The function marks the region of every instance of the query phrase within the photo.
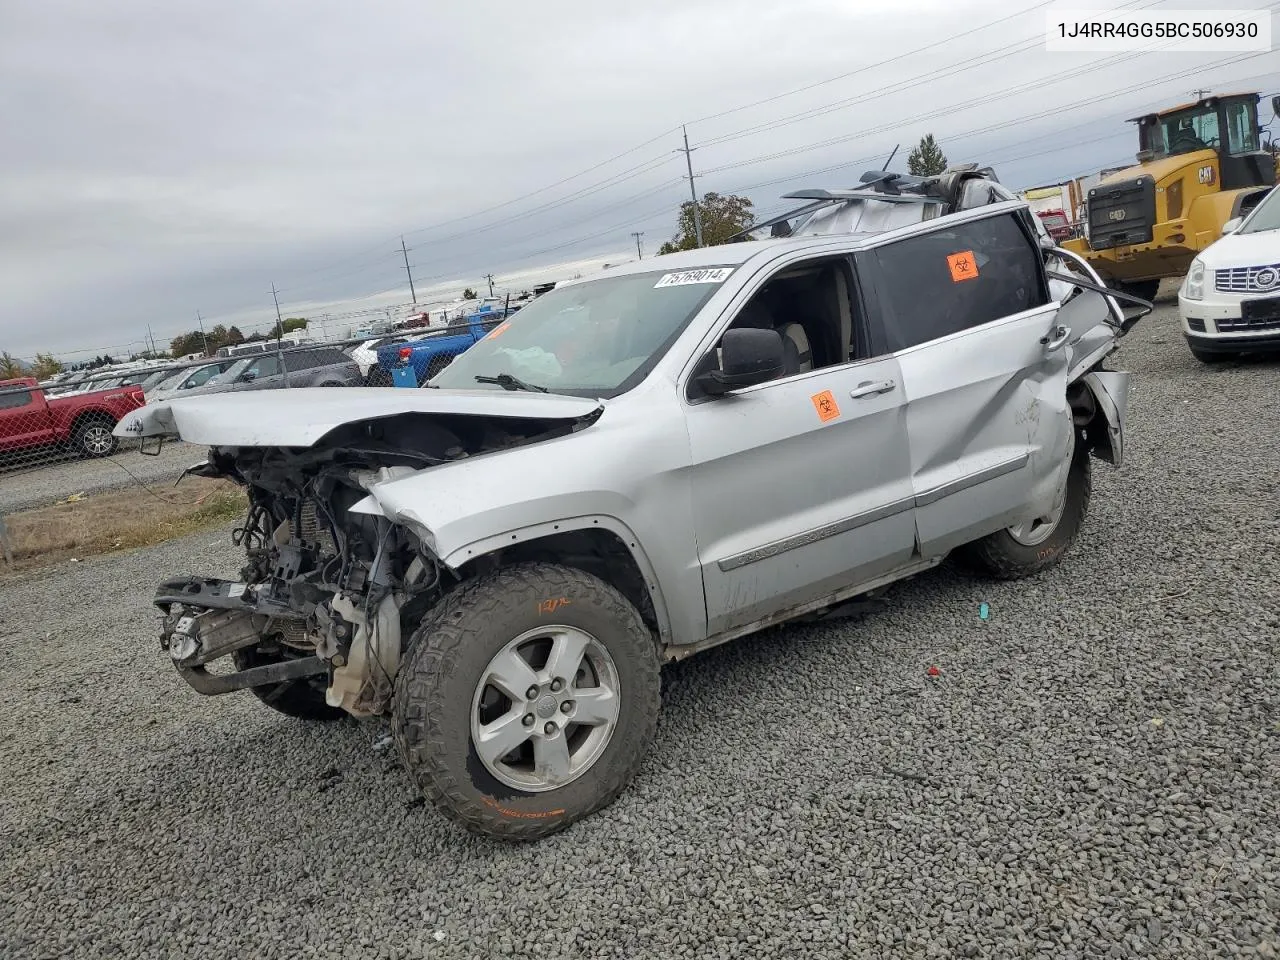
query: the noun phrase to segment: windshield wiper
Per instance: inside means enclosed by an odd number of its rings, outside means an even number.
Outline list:
[[[530,392],[549,392],[548,388],[528,383],[508,373],[501,373],[495,376],[488,376],[478,375],[474,377],[475,382],[497,384],[508,390],[522,390]]]

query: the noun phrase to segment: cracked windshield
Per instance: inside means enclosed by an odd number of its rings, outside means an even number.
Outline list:
[[[658,271],[588,281],[552,291],[522,309],[429,381],[429,386],[450,389],[545,389],[550,392],[597,397],[616,395],[632,388],[654,365],[692,317],[727,277],[733,268],[712,268],[675,274]],[[505,383],[485,382],[491,378]]]

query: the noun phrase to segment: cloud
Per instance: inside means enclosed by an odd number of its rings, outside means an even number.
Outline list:
[[[670,235],[687,190],[678,127],[688,122],[699,191],[745,191],[767,213],[789,187],[850,181],[901,143],[897,163],[924,132],[934,132],[950,158],[993,161],[1003,181],[1019,185],[1095,169],[1135,152],[1124,110],[1174,102],[1196,87],[1252,77],[1244,86],[1270,90],[1264,57],[1161,83],[1156,78],[1227,58],[1224,54],[1155,54],[1116,62],[1021,93],[1019,87],[1115,56],[1046,54],[1037,39],[1044,33],[1040,10],[974,31],[1017,10],[994,1],[903,0],[887,16],[838,0],[804,0],[752,8],[727,0],[654,0],[642,5],[559,0],[527,5],[485,0],[452,4],[229,1],[214,7],[141,1],[11,0],[0,37],[0,118],[7,135],[0,161],[0,281],[6,294],[0,345],[20,355],[140,342],[149,324],[159,341],[192,327],[196,309],[212,322],[266,323],[274,318],[273,282],[287,312],[351,309],[408,299],[400,235],[404,235],[418,288],[482,283],[484,273],[529,282],[565,261],[626,256],[638,229],[650,251]],[[789,97],[778,94],[870,66],[860,72]],[[1037,114],[1047,115],[993,131],[983,128]],[[881,63],[933,42],[932,50]],[[837,107],[778,125],[792,115]]]

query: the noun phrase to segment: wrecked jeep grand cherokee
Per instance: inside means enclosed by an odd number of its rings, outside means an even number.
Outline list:
[[[154,598],[163,615],[162,644],[183,679],[205,695],[247,689],[279,712],[305,719],[389,714],[399,753],[413,781],[446,815],[479,832],[518,839],[547,835],[611,803],[634,777],[657,727],[660,664],[799,616],[821,616],[855,597],[934,566],[951,553],[997,577],[1023,577],[1053,566],[1078,536],[1090,499],[1090,458],[1120,465],[1129,374],[1101,368],[1132,322],[1084,262],[1039,241],[1026,204],[1005,201],[880,234],[759,240],[652,258],[561,286],[528,305],[416,391],[359,388],[185,398],[146,406],[119,424],[120,436],[176,437],[211,448],[198,475],[230,478],[246,487],[252,507],[233,536],[248,558],[237,581],[179,577],[162,582]],[[1071,295],[1052,300],[1048,263],[1070,262]]]

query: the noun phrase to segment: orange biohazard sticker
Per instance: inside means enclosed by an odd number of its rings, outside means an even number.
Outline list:
[[[509,328],[509,322],[503,322],[489,333],[486,338],[489,339],[495,338],[499,336]]]
[[[979,273],[975,258],[972,251],[963,251],[947,256],[947,262],[953,282],[959,282],[977,277]]]
[[[839,416],[840,412],[834,396],[830,389],[810,397],[821,422],[826,422]]]

